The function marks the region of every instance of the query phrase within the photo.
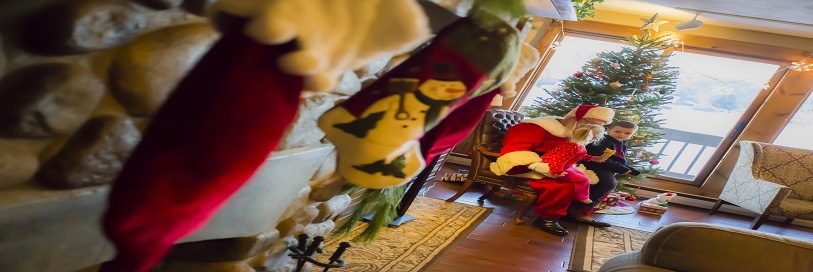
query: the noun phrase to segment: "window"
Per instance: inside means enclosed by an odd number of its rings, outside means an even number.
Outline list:
[[[662,154],[658,167],[666,171],[662,175],[687,180],[693,180],[708,162],[723,140],[727,136],[746,110],[778,69],[778,65],[685,52],[675,51],[670,59],[670,65],[680,68],[673,102],[661,114],[665,120],[664,129],[664,142],[651,148],[653,152]]]
[[[774,144],[791,147],[813,150],[813,140],[809,139],[811,130],[813,126],[813,100],[809,96],[804,103],[781,132],[774,142]]]
[[[729,147],[727,142],[724,147],[720,146],[749,107],[779,67],[778,65],[681,51],[677,50],[672,55],[669,65],[679,68],[680,74],[678,78],[673,102],[662,111],[662,117],[665,121],[664,130],[665,134],[662,143],[649,148],[649,151],[661,154],[660,163],[654,166],[664,170],[663,176],[679,180],[685,183],[695,183],[696,178],[717,151]],[[560,82],[577,71],[602,51],[618,51],[625,45],[621,43],[583,37],[565,36],[560,43],[521,103],[521,108],[531,105],[535,99],[549,97],[545,90],[556,89]],[[813,114],[808,114],[808,121],[813,122]],[[803,133],[790,133],[800,135]]]
[[[619,50],[625,45],[621,43],[605,41],[571,36],[565,36],[557,48],[555,52],[524,100],[520,107],[530,106],[536,98],[548,98],[549,96],[544,90],[546,89],[551,90],[556,89],[559,83],[575,72],[581,70],[582,66],[595,57],[597,53],[604,51],[614,51]]]

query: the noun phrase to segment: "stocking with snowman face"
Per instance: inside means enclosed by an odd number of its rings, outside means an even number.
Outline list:
[[[338,153],[338,173],[351,183],[368,188],[385,188],[405,183],[422,170],[426,163],[426,154],[421,154],[421,144],[418,140],[426,133],[436,128],[439,123],[452,112],[458,109],[473,109],[462,106],[484,95],[494,96],[491,92],[497,88],[516,65],[519,48],[519,41],[516,29],[493,16],[490,21],[473,18],[462,18],[441,30],[430,44],[410,58],[344,102],[325,113],[319,120],[319,126],[326,134],[326,138],[336,145]],[[470,119],[479,120],[485,108],[476,107],[478,112],[471,112]],[[481,12],[478,16],[492,16]]]

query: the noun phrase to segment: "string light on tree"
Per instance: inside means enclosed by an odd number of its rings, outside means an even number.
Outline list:
[[[555,41],[548,47],[552,50],[556,50],[561,44],[561,42],[559,41]]]
[[[813,64],[806,63],[805,59],[802,60],[798,62],[793,61],[789,67],[789,69],[800,72],[805,72],[809,71],[813,68]]]

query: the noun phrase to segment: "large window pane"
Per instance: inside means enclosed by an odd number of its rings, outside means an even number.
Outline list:
[[[782,130],[780,134],[774,142],[774,144],[791,147],[813,150],[813,142],[810,138],[810,132],[813,131],[813,100],[809,96],[806,101],[792,118],[787,126]]]
[[[673,93],[675,99],[662,113],[665,120],[665,148],[649,149],[655,152],[662,152],[662,161],[657,166],[666,171],[663,175],[692,181],[722,141],[778,68],[777,65],[676,51],[670,59],[670,65],[679,68],[679,77],[677,83],[677,91]]]
[[[555,52],[524,100],[522,102],[521,107],[531,106],[536,98],[547,98],[551,97],[543,90],[555,90],[560,82],[576,72],[581,70],[582,66],[594,58],[599,52],[620,50],[625,44],[609,42],[577,37],[565,36],[560,45],[556,48]],[[521,112],[525,111],[521,108],[519,108]]]

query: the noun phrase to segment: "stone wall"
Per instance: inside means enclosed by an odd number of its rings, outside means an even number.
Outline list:
[[[189,69],[202,57],[219,35],[202,15],[213,0],[73,0],[69,1],[36,1],[36,8],[20,8],[29,12],[1,22],[0,29],[0,257],[0,266],[5,271],[95,271],[92,265],[112,258],[112,248],[103,241],[93,244],[89,236],[101,238],[97,219],[102,212],[107,189],[118,173],[156,111]],[[314,171],[303,171],[298,178],[305,180],[292,203],[271,198],[281,211],[273,226],[254,235],[182,243],[177,245],[156,271],[279,271],[288,268],[287,248],[297,233],[326,236],[335,226],[334,218],[350,204],[349,195],[337,195],[345,181],[335,176],[335,152],[314,166]],[[402,58],[385,57],[360,70],[346,72],[335,91],[324,93],[306,93],[301,101],[300,111],[280,145],[275,168],[300,162],[297,155],[324,149],[323,134],[316,126],[316,119],[338,101],[358,91],[363,82],[372,82],[376,75]],[[61,250],[73,252],[58,265],[45,263],[24,252],[53,246],[54,239],[58,239]],[[53,238],[31,238],[54,229],[51,225],[59,228]],[[74,235],[62,220],[71,220],[81,233]]]

